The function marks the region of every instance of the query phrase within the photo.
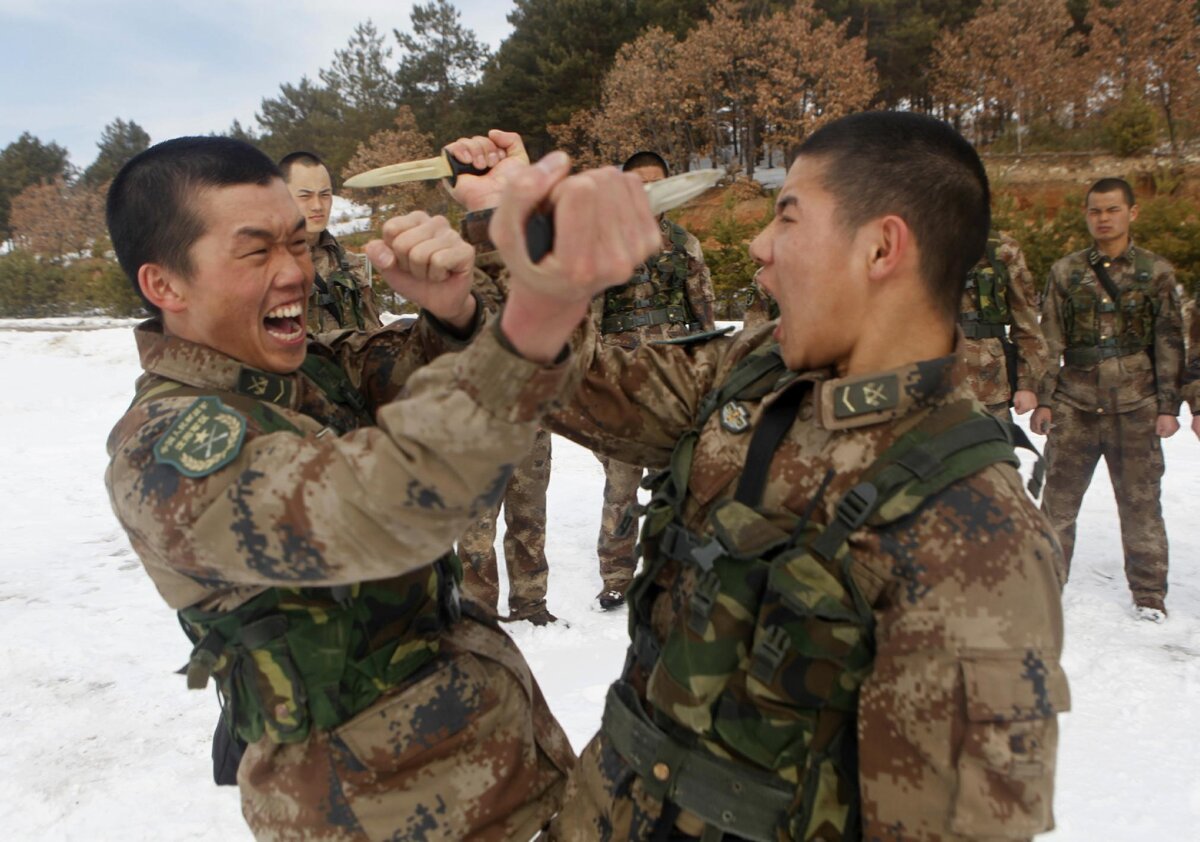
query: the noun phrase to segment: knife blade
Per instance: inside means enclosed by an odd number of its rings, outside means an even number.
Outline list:
[[[416,181],[436,180],[446,178],[453,188],[459,175],[485,175],[490,168],[478,169],[471,165],[463,163],[443,148],[442,153],[436,157],[384,166],[354,175],[343,183],[346,188],[369,188]],[[522,152],[518,157],[528,162],[527,156]]]

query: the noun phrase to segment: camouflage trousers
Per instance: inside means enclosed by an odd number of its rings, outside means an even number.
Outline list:
[[[650,839],[655,832],[663,811],[663,803],[646,794],[639,777],[611,745],[604,732],[595,735],[585,748],[568,782],[561,811],[552,823],[549,838],[553,842],[611,842]]]
[[[506,567],[509,580],[509,608],[515,615],[525,613],[544,605],[547,591],[548,565],[545,553],[546,500],[551,468],[551,440],[549,431],[539,430],[535,437],[531,453],[515,468],[502,501],[506,528],[503,542]],[[496,527],[500,505],[477,518],[458,541],[458,553],[464,565],[463,590],[474,600],[495,610],[499,596],[498,564],[495,547]]]
[[[1120,414],[1100,415],[1057,403],[1053,409],[1053,425],[1046,448],[1047,476],[1042,506],[1061,542],[1066,569],[1068,574],[1075,544],[1076,518],[1100,456],[1105,459],[1118,507],[1124,553],[1126,577],[1134,599],[1164,599],[1167,591],[1168,549],[1160,499],[1164,462],[1160,440],[1155,431],[1157,408],[1153,405]]]
[[[598,455],[605,472],[605,482],[600,529],[597,541],[597,553],[600,573],[605,590],[611,589],[624,593],[633,579],[637,562],[635,551],[638,535],[638,523],[634,521],[624,536],[617,535],[618,529],[629,507],[638,502],[637,494],[643,474],[643,468]]]
[[[249,747],[238,771],[243,814],[257,839],[317,842],[413,839],[432,841],[529,839],[544,827],[557,810],[575,758],[565,734],[551,713],[525,661],[508,636],[498,629],[466,617],[443,635],[441,655],[411,680],[332,732],[317,731],[302,743],[279,745],[263,739]]]
[[[1002,420],[1012,422],[1013,418],[1009,402],[1003,402],[985,405],[985,409],[994,416]]]

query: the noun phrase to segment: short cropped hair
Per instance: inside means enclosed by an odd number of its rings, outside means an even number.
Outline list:
[[[289,153],[279,160],[278,166],[285,180],[290,179],[290,173],[293,166],[297,164],[310,167],[315,166],[324,166],[328,169],[324,162],[317,154],[304,150],[297,150]]]
[[[632,155],[623,163],[622,168],[625,173],[635,169],[648,166],[653,166],[660,169],[664,177],[670,176],[670,169],[668,164],[662,156],[655,152],[646,150],[636,152]]]
[[[967,273],[982,258],[990,228],[990,193],[986,171],[973,146],[944,122],[927,116],[904,112],[867,112],[844,117],[819,129],[802,144],[798,155],[819,159],[824,166],[822,186],[835,197],[841,224],[853,230],[872,219],[891,214],[900,216],[913,232],[920,254],[920,270],[931,298],[948,319],[957,318]]]
[[[253,146],[242,141],[223,137],[182,137],[157,144],[138,154],[123,166],[111,184],[106,200],[106,221],[117,259],[138,294],[152,311],[158,313],[158,308],[145,299],[138,283],[138,273],[142,264],[157,263],[187,277],[193,272],[189,249],[205,232],[204,223],[195,206],[195,195],[199,189],[251,184],[265,186],[282,177],[278,168],[270,158]]]
[[[1110,177],[1097,180],[1089,189],[1085,197],[1085,204],[1093,193],[1107,193],[1121,190],[1128,206],[1132,207],[1136,202],[1133,188],[1125,179]]]

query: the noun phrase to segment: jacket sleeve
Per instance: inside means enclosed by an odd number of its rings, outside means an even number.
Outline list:
[[[858,744],[865,838],[904,842],[965,842],[969,840],[1025,840],[1053,826],[1052,802],[1059,714],[1069,708],[1068,686],[1060,664],[1063,631],[1058,564],[1061,554],[1050,527],[1026,497],[1014,470],[995,466],[946,489],[915,522],[866,539],[880,542],[892,582],[875,609],[877,652],[873,671],[862,687],[858,707]]]
[[[575,377],[579,382],[566,406],[546,419],[548,428],[599,453],[626,463],[656,468],[666,465],[678,439],[693,426],[702,400],[737,358],[745,354],[751,345],[744,341],[745,331],[736,339],[724,336],[698,341],[644,343],[633,351],[600,342],[594,323],[586,322],[577,334],[573,343],[577,350]],[[770,334],[760,331],[751,335],[766,336]]]
[[[712,284],[710,271],[705,262],[702,248],[697,238],[689,233],[686,247],[689,257],[689,266],[686,284],[687,293],[693,313],[701,324],[703,331],[712,330],[715,326],[715,295]]]
[[[1030,296],[1033,286],[1033,281],[1020,248],[1012,242],[1010,248],[1006,248],[1003,257],[1008,267],[1011,281],[1008,292],[1012,321],[1010,336],[1017,348],[1018,359],[1016,377],[1017,389],[1036,392],[1040,386],[1045,368],[1046,346],[1038,322],[1037,313]]]
[[[188,403],[186,397],[135,406],[110,437],[111,461],[107,478],[113,508],[146,564],[216,589],[246,586],[328,586],[397,575],[427,564],[444,553],[478,511],[493,504],[502,493],[514,465],[530,447],[540,417],[558,396],[569,365],[539,366],[511,354],[490,327],[463,353],[444,355],[408,378],[405,396],[378,409],[376,424],[339,437],[249,430],[231,462],[204,476],[190,477],[155,459],[154,447]],[[175,608],[191,603],[186,597],[176,601],[162,593]]]
[[[1178,414],[1181,402],[1180,391],[1184,367],[1184,343],[1180,300],[1176,290],[1176,282],[1173,268],[1164,260],[1156,261],[1154,284],[1155,295],[1154,356],[1157,408],[1158,414],[1174,416]]]
[[[1065,341],[1063,288],[1060,277],[1059,267],[1057,263],[1051,270],[1045,286],[1040,327],[1045,346],[1044,369],[1038,394],[1038,403],[1042,406],[1050,406],[1053,395],[1057,387],[1058,378]]]

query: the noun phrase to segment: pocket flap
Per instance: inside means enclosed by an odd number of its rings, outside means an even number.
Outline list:
[[[1016,653],[1005,656],[969,658],[961,661],[968,719],[975,722],[1020,721],[1042,719],[1070,709],[1070,696],[1066,677],[1059,663],[1045,660],[1039,651],[1029,650],[1023,655]]]

